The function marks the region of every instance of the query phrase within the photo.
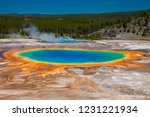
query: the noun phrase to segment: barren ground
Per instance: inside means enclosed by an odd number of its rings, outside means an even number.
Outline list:
[[[62,44],[58,43],[46,43],[40,42],[36,40],[26,39],[15,39],[17,40],[9,39],[1,40],[0,41],[0,100],[9,99],[18,99],[16,100],[25,99],[80,99],[140,99],[150,99],[150,41],[133,41],[113,40],[89,42],[73,43],[66,43]],[[72,66],[64,68],[62,71],[55,72],[53,73],[51,72],[45,75],[37,74],[43,70],[50,69],[57,67],[53,65],[49,65],[45,67],[36,68],[36,63],[33,67],[30,72],[26,73],[21,71],[26,68],[26,64],[19,65],[15,64],[12,66],[13,62],[16,61],[16,58],[9,60],[3,57],[3,52],[11,51],[15,49],[30,48],[40,48],[51,47],[56,47],[63,48],[67,47],[74,48],[80,48],[113,50],[122,50],[122,51],[126,50],[130,51],[132,50],[137,51],[145,53],[144,54],[142,59],[131,61],[134,63],[136,63],[143,67],[139,67],[129,66],[127,62],[125,67],[121,65],[115,66],[111,66],[107,65],[99,66],[92,66],[88,67]]]

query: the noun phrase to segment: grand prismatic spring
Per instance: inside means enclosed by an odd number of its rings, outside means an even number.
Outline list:
[[[137,2],[130,0],[125,0],[128,2],[121,2],[121,0],[108,0],[109,2],[102,0],[90,0],[85,3],[84,1],[62,0],[58,2],[57,0],[46,2],[38,0],[36,6],[34,2],[28,2],[23,4],[23,2],[16,2],[17,0],[11,3],[0,0],[0,51],[0,100],[48,100],[97,100],[114,99],[121,100],[150,99],[150,9],[150,0],[137,0]]]
[[[38,50],[31,50],[23,52],[18,53],[19,56],[25,57],[29,59],[41,62],[45,62],[49,63],[60,64],[93,64],[106,62],[110,62],[115,60],[122,59],[125,57],[125,53],[117,52],[106,51],[90,50],[86,50],[68,49],[40,49]]]
[[[147,71],[149,67],[148,64],[141,64],[137,62],[137,60],[148,59],[146,54],[144,52],[131,50],[112,49],[108,50],[100,46],[96,48],[95,42],[89,47],[89,43],[85,43],[83,48],[82,43],[66,44],[50,44],[46,46],[44,42],[44,46],[38,45],[40,46],[33,47],[26,45],[23,49],[23,47],[8,49],[3,49],[3,58],[1,58],[0,71],[1,76],[0,83],[2,84],[1,87],[3,95],[1,95],[0,99],[127,99],[127,98],[131,99],[136,98],[131,96],[132,92],[136,97],[137,99],[144,98],[148,94],[142,94],[133,90],[129,90],[129,88],[135,89],[139,86],[138,82],[148,83],[143,80],[144,76],[147,81],[148,75],[144,75]],[[148,85],[145,84],[142,88],[144,90]],[[145,72],[137,72],[140,70]],[[142,79],[136,79],[140,77]],[[119,93],[121,89],[121,95]],[[139,81],[133,83],[134,81]],[[9,91],[9,93],[4,93]],[[87,47],[84,46],[87,45]]]
[[[103,66],[129,66],[127,67],[133,66],[137,66],[138,64],[133,63],[132,60],[134,60],[138,59],[142,57],[141,52],[133,51],[116,51],[100,50],[80,49],[73,48],[75,49],[69,48],[44,48],[46,49],[40,48],[35,48],[33,49],[12,50],[4,53],[4,57],[8,60],[14,61],[11,66],[14,67],[21,67],[22,72],[20,73],[30,73],[38,71],[36,75],[38,74],[43,75],[47,75],[53,73],[60,73],[65,71],[64,68],[67,68],[72,66],[77,67],[84,67]],[[54,66],[47,69],[43,69],[41,68],[45,67],[50,65]],[[23,66],[23,70],[22,68]]]

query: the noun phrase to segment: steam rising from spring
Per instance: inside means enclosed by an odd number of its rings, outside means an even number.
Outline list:
[[[39,39],[50,42],[62,43],[67,42],[65,43],[72,42],[77,42],[80,41],[72,38],[68,38],[66,39],[62,37],[56,37],[55,34],[51,33],[41,33],[38,29],[38,28],[34,26],[30,26],[30,27],[24,29],[24,31],[28,33],[30,37],[35,39]]]

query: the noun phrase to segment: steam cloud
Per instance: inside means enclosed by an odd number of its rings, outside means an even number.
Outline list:
[[[29,36],[30,38],[34,39],[38,39],[43,40],[48,42],[61,43],[66,43],[75,42],[79,42],[79,40],[67,37],[67,38],[60,37],[56,37],[55,34],[51,33],[41,33],[38,29],[38,28],[34,26],[30,26],[30,27],[24,29],[24,33],[25,31]],[[22,38],[22,36],[18,33],[13,33],[11,34],[10,34],[5,35],[9,38]]]
[[[60,37],[56,37],[55,34],[51,33],[41,33],[38,29],[38,28],[34,26],[31,26],[25,29],[23,30],[28,33],[31,38],[39,39],[44,40],[50,42],[56,42],[60,43],[65,42],[78,42],[78,40],[70,38],[64,39],[66,38]]]
[[[54,34],[42,33],[39,32],[38,28],[34,26],[31,26],[25,29],[23,30],[28,33],[31,38],[33,38],[45,40],[52,40],[57,39]]]

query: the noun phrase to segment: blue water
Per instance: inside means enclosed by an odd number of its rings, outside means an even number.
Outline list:
[[[72,38],[66,39],[62,37],[58,38],[56,38],[52,40],[51,38],[50,40],[45,38],[44,40],[45,40],[52,43],[71,43],[82,42],[82,40],[74,39]]]
[[[61,43],[68,43],[81,42],[81,40],[73,39],[68,39],[62,38],[58,38],[58,42]]]
[[[47,49],[45,50],[31,50],[24,52],[19,53],[19,56],[25,57],[32,60],[44,62],[49,62],[61,64],[79,64],[90,63],[109,62],[114,60],[121,59],[125,57],[125,54],[118,52],[111,52],[101,51],[91,50],[93,51],[87,50],[73,50],[57,49]]]

